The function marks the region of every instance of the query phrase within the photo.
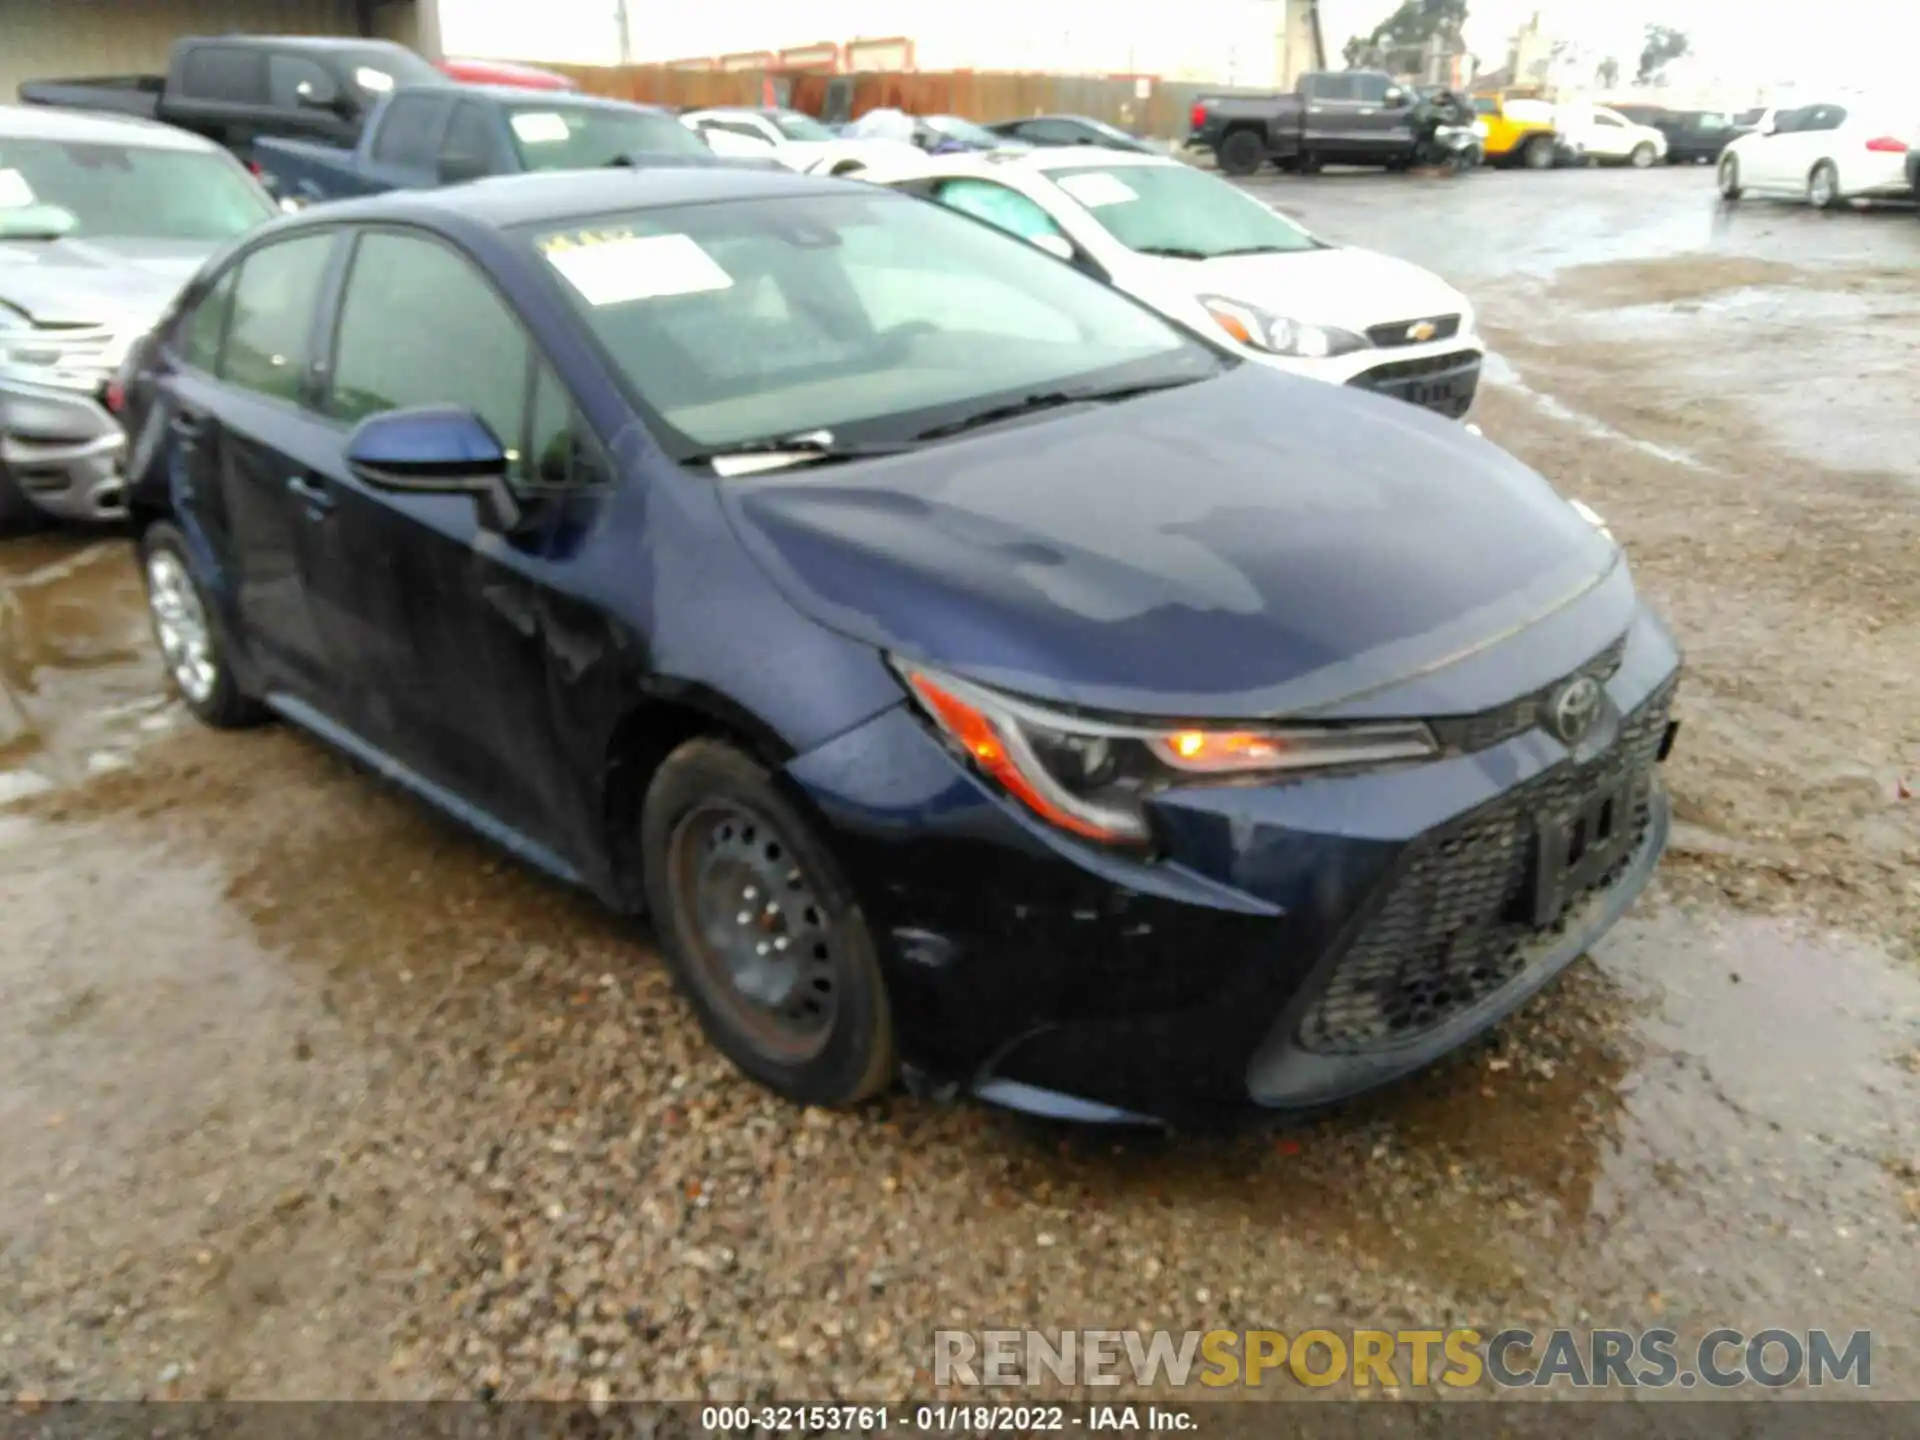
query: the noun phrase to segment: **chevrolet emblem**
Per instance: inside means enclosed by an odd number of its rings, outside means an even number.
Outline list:
[[[1420,343],[1432,339],[1437,332],[1436,326],[1431,321],[1421,320],[1412,324],[1407,328],[1406,337],[1409,343]]]

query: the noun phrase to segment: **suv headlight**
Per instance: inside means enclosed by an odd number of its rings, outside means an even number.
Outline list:
[[[1324,358],[1366,348],[1369,344],[1363,337],[1341,329],[1319,326],[1275,315],[1259,307],[1222,296],[1203,295],[1196,298],[1222,331],[1243,344],[1277,355],[1304,358]]]
[[[1144,805],[1150,796],[1168,788],[1341,768],[1375,766],[1426,759],[1439,752],[1432,733],[1423,722],[1401,722],[1235,728],[1209,723],[1128,723],[1067,714],[967,682],[934,669],[895,658],[890,661],[925,714],[972,767],[1043,820],[1079,836],[1109,844],[1137,844],[1149,837]]]

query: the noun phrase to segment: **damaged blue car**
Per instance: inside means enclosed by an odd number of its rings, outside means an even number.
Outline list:
[[[1088,1121],[1169,1120],[1316,1107],[1416,1071],[1508,1015],[1606,931],[1645,886],[1664,848],[1678,650],[1597,519],[1489,442],[1411,406],[1244,363],[1051,255],[950,210],[850,181],[688,169],[524,177],[342,203],[272,223],[209,264],[124,372],[133,515],[158,644],[184,703],[215,727],[289,720],[620,912],[644,915],[707,1036],[745,1073],[798,1103],[850,1105],[897,1083]]]

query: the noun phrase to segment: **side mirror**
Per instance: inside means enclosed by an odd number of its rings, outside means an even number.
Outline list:
[[[1395,86],[1388,89],[1385,96],[1385,102],[1389,107],[1400,108],[1410,103],[1410,95],[1405,89]]]
[[[1776,119],[1770,116],[1762,118],[1757,127],[1757,133],[1763,136],[1771,136],[1777,132],[1777,124]]]
[[[1059,259],[1072,262],[1076,257],[1076,250],[1072,243],[1062,235],[1047,233],[1029,237],[1031,243],[1038,248]]]
[[[398,493],[471,495],[484,528],[508,535],[519,529],[525,515],[507,480],[508,458],[503,446],[484,421],[470,411],[456,407],[432,406],[392,411],[367,418],[352,432],[347,445],[347,462],[353,473],[369,486]]]
[[[300,108],[338,114],[344,113],[348,107],[347,98],[338,92],[326,93],[317,92],[311,82],[301,82],[295,89],[296,102]]]

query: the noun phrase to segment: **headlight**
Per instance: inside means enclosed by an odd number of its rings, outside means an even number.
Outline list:
[[[1209,724],[1129,724],[1064,714],[898,659],[892,662],[921,708],[971,766],[1042,819],[1076,835],[1106,843],[1137,844],[1148,837],[1144,802],[1167,788],[1343,767],[1380,765],[1428,758],[1438,752],[1431,732],[1421,722],[1233,729]]]
[[[1306,358],[1321,358],[1366,348],[1368,341],[1348,331],[1308,324],[1274,315],[1258,307],[1224,297],[1202,295],[1198,300],[1220,328],[1243,344],[1278,355]]]

